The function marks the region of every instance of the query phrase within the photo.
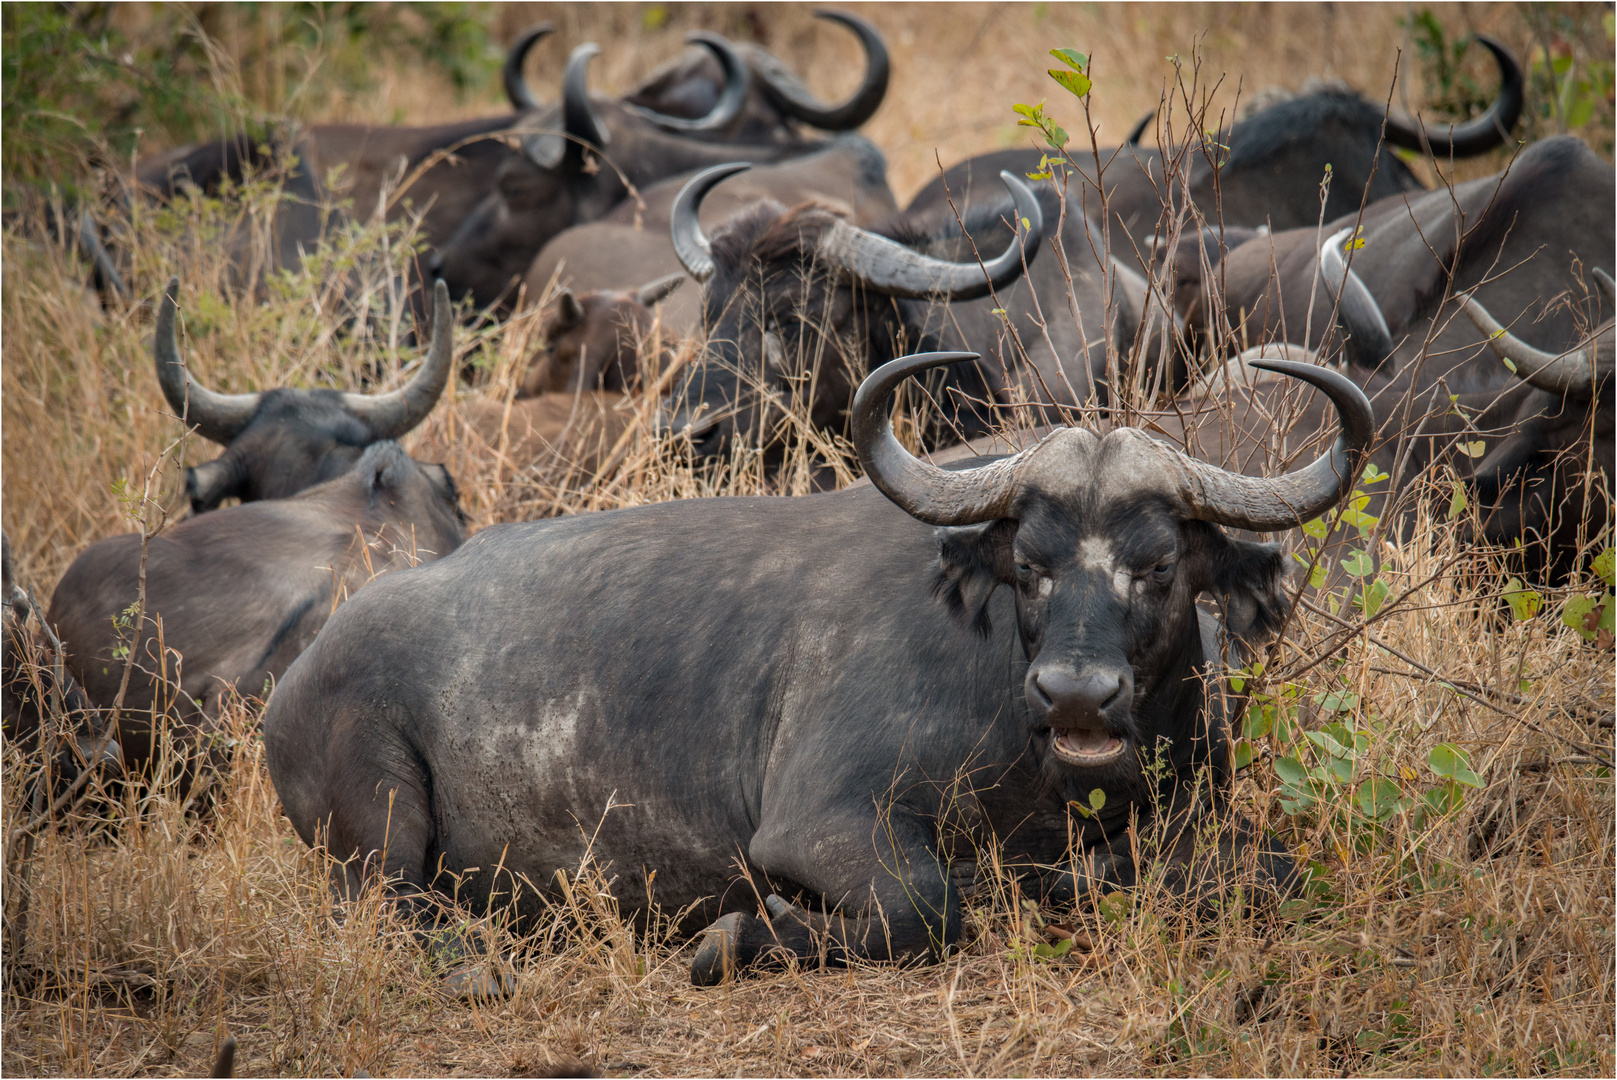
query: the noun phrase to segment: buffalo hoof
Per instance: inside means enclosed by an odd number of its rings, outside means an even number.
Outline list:
[[[515,980],[508,974],[491,972],[485,963],[464,964],[451,971],[445,978],[445,987],[456,999],[464,1001],[490,1001],[508,997],[515,992]]]
[[[704,939],[691,966],[692,984],[699,986],[717,986],[733,973],[736,965],[736,946],[750,918],[743,912],[733,912],[720,918],[703,931]]]

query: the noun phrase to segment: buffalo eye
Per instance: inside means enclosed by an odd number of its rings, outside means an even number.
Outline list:
[[[1046,580],[1042,574],[1035,570],[1028,564],[1019,561],[1015,563],[1015,574],[1017,586],[1025,595],[1032,596],[1040,592],[1042,583]]]
[[[1145,580],[1154,585],[1161,586],[1171,582],[1175,574],[1177,566],[1176,560],[1170,557],[1159,562],[1142,576]]]

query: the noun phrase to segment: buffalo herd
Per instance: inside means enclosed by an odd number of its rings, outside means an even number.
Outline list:
[[[6,549],[6,736],[33,753],[48,710],[75,733],[47,768],[58,788],[92,765],[135,779],[151,770],[162,717],[206,760],[212,726],[233,695],[268,697],[261,724],[270,776],[293,828],[335,859],[334,887],[347,896],[379,883],[471,995],[503,988],[444,922],[443,901],[531,914],[586,854],[607,870],[625,914],[673,913],[698,941],[690,976],[704,986],[761,963],[937,957],[961,940],[965,902],[987,851],[1033,895],[1073,901],[1150,878],[1205,915],[1238,877],[1245,904],[1272,905],[1299,886],[1292,855],[1233,805],[1228,670],[1284,626],[1295,595],[1283,535],[1349,499],[1368,467],[1388,476],[1366,508],[1410,540],[1435,487],[1463,489],[1476,512],[1461,541],[1518,551],[1518,572],[1554,584],[1577,572],[1613,506],[1614,168],[1571,136],[1514,144],[1524,76],[1503,45],[1481,38],[1500,75],[1496,100],[1468,122],[1431,126],[1340,88],[1304,93],[1178,145],[1149,117],[1121,148],[999,151],[951,165],[903,207],[888,188],[885,157],[858,129],[881,105],[892,67],[882,37],[862,18],[825,10],[862,48],[864,75],[847,101],[820,102],[775,55],[708,33],[622,98],[590,92],[591,43],[571,50],[558,102],[540,102],[522,73],[543,24],[512,45],[503,72],[511,113],[431,128],[317,124],[183,147],[136,163],[132,188],[154,204],[272,169],[284,185],[270,246],[287,267],[320,244],[334,196],[351,217],[415,214],[425,247],[409,274],[422,357],[399,389],[212,391],[189,372],[175,329],[181,282],[170,280],[156,305],[156,381],[179,424],[223,449],[184,477],[192,514],[156,537],[112,536],[85,548],[61,577],[37,634]],[[400,447],[454,380],[456,328],[471,313],[498,320],[543,302],[543,338],[511,401],[470,399],[469,429],[520,459],[572,430],[586,478],[627,434],[625,395],[656,401],[652,432],[697,465],[748,449],[776,468],[803,424],[850,444],[868,482],[805,496],[684,500],[469,530],[452,477]],[[1497,174],[1426,189],[1406,160],[1426,154],[1443,164],[1503,147]],[[81,240],[104,290],[130,292],[114,239],[86,216]],[[892,429],[893,397],[907,384],[918,438],[938,453],[916,456]],[[1275,461],[1270,426],[1294,412],[1293,459]],[[1029,435],[1011,455],[988,444],[1008,424]]]

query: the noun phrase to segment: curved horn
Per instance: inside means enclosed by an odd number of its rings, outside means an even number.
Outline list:
[[[176,275],[167,283],[159,310],[154,339],[154,353],[159,383],[170,406],[185,424],[196,427],[201,436],[221,445],[228,445],[251,421],[259,405],[261,394],[221,394],[211,391],[191,376],[179,353],[175,329],[178,280]]]
[[[939,297],[953,302],[980,298],[1016,280],[1037,254],[1043,235],[1043,216],[1037,199],[1025,183],[1006,170],[999,174],[1012,196],[1018,218],[1026,225],[1026,235],[1014,235],[1005,251],[982,263],[956,263],[927,256],[886,237],[840,220],[827,230],[818,253],[820,259],[847,272],[872,289],[891,296],[914,299]]]
[[[534,45],[555,30],[552,22],[542,22],[526,29],[509,48],[503,67],[502,76],[505,91],[513,108],[519,111],[536,110],[542,105],[532,92],[523,75],[523,69],[527,56]]]
[[[817,101],[797,77],[775,58],[766,54],[757,55],[754,64],[763,95],[783,114],[822,130],[839,131],[857,128],[872,116],[884,99],[890,77],[890,61],[882,37],[868,22],[848,13],[830,9],[819,9],[814,12],[816,17],[837,23],[853,31],[858,37],[866,55],[867,65],[864,78],[859,88],[841,104],[829,106]]]
[[[1276,372],[1308,383],[1329,397],[1337,412],[1342,432],[1333,447],[1306,467],[1279,477],[1255,478],[1233,473],[1164,446],[1164,452],[1178,460],[1186,481],[1180,493],[1198,520],[1251,531],[1270,531],[1292,528],[1321,514],[1353,490],[1376,430],[1371,404],[1359,385],[1330,368],[1302,362],[1266,359],[1249,361],[1251,368]]]
[[[678,193],[670,210],[672,243],[676,254],[688,274],[699,283],[705,283],[715,271],[710,244],[700,227],[699,210],[702,202],[711,189],[728,177],[750,169],[751,163],[733,162],[711,167],[695,175]]]
[[[1602,268],[1594,267],[1593,272],[1597,285],[1608,304],[1617,304],[1617,281]]]
[[[1177,481],[1178,495],[1195,519],[1236,528],[1267,531],[1293,527],[1314,517],[1351,491],[1375,430],[1370,401],[1356,384],[1333,370],[1311,364],[1262,359],[1251,366],[1304,380],[1328,395],[1337,410],[1343,432],[1332,449],[1301,470],[1276,478],[1254,478],[1232,473],[1168,447],[1136,431],[1161,469]],[[856,450],[871,482],[894,503],[919,520],[934,525],[967,525],[1011,515],[1019,490],[1020,475],[1045,442],[984,466],[955,472],[917,460],[893,436],[885,405],[889,393],[905,378],[935,366],[977,358],[973,353],[931,353],[897,359],[871,373],[856,393],[851,418]]]
[[[693,133],[719,131],[731,125],[745,106],[751,76],[747,66],[729,42],[721,36],[703,31],[687,34],[686,42],[705,47],[714,55],[724,76],[724,85],[712,110],[705,116],[693,119],[668,115],[640,105],[629,105],[630,109],[666,130],[683,133]]]
[[[1125,145],[1138,146],[1145,133],[1151,126],[1156,116],[1156,109],[1152,109],[1140,119],[1126,137]]]
[[[856,450],[867,476],[885,496],[911,516],[932,525],[967,525],[1007,516],[1017,490],[1017,475],[1034,447],[990,464],[958,472],[938,468],[911,455],[893,435],[887,405],[889,396],[906,378],[945,364],[980,360],[980,354],[972,352],[932,352],[897,358],[872,372],[856,391],[851,413],[851,429]]]
[[[431,346],[428,355],[411,381],[396,391],[374,395],[347,392],[341,396],[344,410],[369,425],[376,440],[397,439],[417,425],[429,414],[447,384],[452,364],[454,315],[446,283],[440,279],[435,283]]]
[[[1331,294],[1338,301],[1338,321],[1349,336],[1343,350],[1349,364],[1372,370],[1379,367],[1390,355],[1393,347],[1391,334],[1380,307],[1359,276],[1348,268],[1341,254],[1342,243],[1354,231],[1348,227],[1329,237],[1321,247],[1318,258],[1322,278]]]
[[[111,291],[121,300],[126,300],[129,295],[128,289],[118,272],[112,258],[101,240],[98,225],[88,210],[81,212],[79,226],[79,239],[82,251],[93,264],[103,286]]]
[[[1501,86],[1498,95],[1484,114],[1460,124],[1449,126],[1445,134],[1440,130],[1423,130],[1419,123],[1388,115],[1385,123],[1385,139],[1393,145],[1439,157],[1463,157],[1477,155],[1502,144],[1518,120],[1524,104],[1523,75],[1514,58],[1504,46],[1490,37],[1478,35],[1476,40],[1492,54],[1500,73]]]
[[[594,111],[590,101],[587,76],[588,62],[601,51],[596,43],[585,43],[576,47],[569,56],[564,73],[563,88],[563,126],[567,137],[564,153],[565,161],[582,164],[585,143],[602,149],[609,143],[609,135]]]
[[[1510,333],[1469,293],[1459,293],[1457,297],[1469,318],[1486,336],[1496,355],[1510,363],[1516,375],[1536,388],[1560,395],[1588,393],[1599,383],[1610,379],[1614,365],[1611,349],[1588,351],[1580,345],[1561,354],[1541,351]]]

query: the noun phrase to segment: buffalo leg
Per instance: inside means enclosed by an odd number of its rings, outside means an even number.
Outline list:
[[[693,983],[712,986],[749,967],[791,959],[824,958],[839,967],[854,959],[899,960],[938,956],[960,939],[962,919],[960,890],[931,846],[934,829],[927,820],[896,810],[889,817],[843,820],[824,830],[805,826],[801,818],[782,830],[762,827],[749,846],[749,857],[763,872],[800,882],[836,906],[829,914],[813,914],[772,895],[766,901],[769,918],[745,912],[731,912],[709,927],[692,966]]]

